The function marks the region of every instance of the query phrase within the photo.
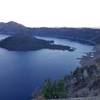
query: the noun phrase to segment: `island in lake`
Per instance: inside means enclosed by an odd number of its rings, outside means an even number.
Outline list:
[[[39,39],[35,37],[23,34],[24,35],[16,35],[7,37],[7,38],[0,41],[0,47],[13,51],[26,51],[35,50],[44,49],[48,49],[63,50],[73,51],[76,49],[69,46],[66,46],[62,45],[54,44],[54,41],[49,41],[41,39]]]

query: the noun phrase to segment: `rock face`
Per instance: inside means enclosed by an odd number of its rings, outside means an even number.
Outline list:
[[[0,42],[0,47],[13,51],[27,51],[31,50],[46,49],[53,49],[62,50],[66,50],[73,51],[73,49],[72,48],[68,46],[58,45],[54,44],[53,41],[49,41],[35,38],[36,37],[32,37],[24,34],[22,35],[17,35],[9,37],[5,39]]]

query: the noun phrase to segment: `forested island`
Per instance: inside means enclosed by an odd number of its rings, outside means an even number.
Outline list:
[[[73,51],[76,49],[69,46],[66,46],[62,45],[54,44],[54,41],[49,41],[41,39],[37,39],[36,37],[33,37],[29,35],[24,34],[22,35],[16,35],[8,37],[5,39],[1,41],[0,42],[0,47],[13,51],[28,51],[32,50],[47,49],[60,50],[64,50]]]

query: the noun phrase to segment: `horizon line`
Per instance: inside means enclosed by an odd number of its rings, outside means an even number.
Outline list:
[[[0,23],[5,23],[6,24],[10,22],[12,22],[13,24],[13,22],[17,24],[21,25],[28,28],[69,28],[82,29],[100,29],[100,27],[95,27],[83,26],[76,26],[78,27],[74,26],[76,27],[72,26],[29,26],[19,22],[11,20],[12,21],[0,21]]]

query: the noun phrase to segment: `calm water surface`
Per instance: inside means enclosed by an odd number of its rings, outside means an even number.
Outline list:
[[[54,79],[58,79],[69,73],[77,67],[80,66],[79,61],[76,59],[79,58],[85,53],[83,52],[88,52],[92,50],[93,47],[91,46],[86,45],[78,43],[63,39],[49,38],[42,37],[43,39],[52,40],[53,40],[58,44],[68,45],[76,48],[77,49],[73,52],[64,51],[52,50],[44,49],[35,51],[25,52],[14,52],[10,51],[0,48],[0,100],[28,100],[31,95],[33,90],[37,90],[41,85],[43,81],[44,80],[48,78]],[[0,35],[0,39],[3,39],[8,36]]]

